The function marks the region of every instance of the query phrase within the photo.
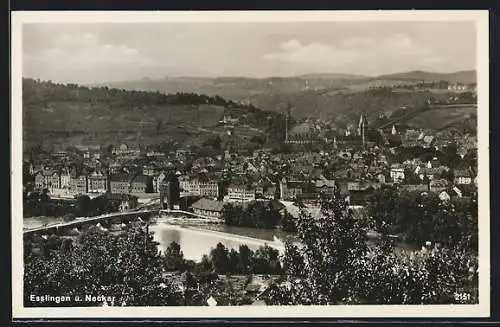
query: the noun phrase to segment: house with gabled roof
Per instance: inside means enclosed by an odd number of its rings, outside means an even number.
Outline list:
[[[211,199],[201,198],[192,205],[193,212],[196,214],[207,217],[220,218],[222,214],[224,203],[220,201],[212,200]]]

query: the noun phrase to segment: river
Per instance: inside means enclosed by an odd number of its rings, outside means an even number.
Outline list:
[[[210,253],[211,248],[215,248],[220,241],[226,248],[238,250],[239,246],[244,244],[254,251],[267,244],[280,250],[284,249],[282,244],[276,241],[274,237],[278,237],[281,240],[290,239],[290,234],[275,230],[268,230],[252,228],[231,227],[222,225],[185,225],[171,224],[161,221],[150,226],[150,231],[154,233],[154,240],[159,243],[159,247],[163,252],[173,241],[180,245],[185,258],[189,260],[200,261],[203,255]],[[24,229],[29,229],[62,222],[62,218],[52,217],[33,217],[23,219],[23,225]]]
[[[238,250],[239,246],[244,244],[254,251],[260,247],[266,245],[271,246],[281,251],[284,249],[283,244],[275,240],[274,236],[284,239],[289,238],[287,234],[278,231],[249,228],[244,228],[230,227],[219,225],[197,226],[185,226],[173,225],[166,223],[159,223],[150,226],[150,231],[154,232],[154,237],[155,241],[159,242],[159,247],[163,251],[173,242],[177,242],[180,246],[185,258],[189,260],[200,261],[204,254],[209,254],[211,249],[216,247],[219,242],[223,244],[226,248]]]
[[[177,242],[180,246],[185,258],[189,260],[200,261],[204,254],[209,254],[212,248],[215,248],[220,241],[226,248],[238,250],[239,246],[244,244],[254,251],[260,247],[266,245],[271,246],[281,251],[284,250],[282,241],[289,240],[293,241],[293,237],[288,233],[276,230],[270,230],[251,228],[232,227],[223,225],[188,225],[170,224],[161,220],[149,226],[150,230],[153,234],[154,240],[159,243],[159,249],[163,251],[173,242]],[[48,217],[24,218],[24,228],[34,228],[46,224],[50,225],[62,221],[62,218]],[[404,243],[398,242],[396,249],[414,250],[415,249]]]

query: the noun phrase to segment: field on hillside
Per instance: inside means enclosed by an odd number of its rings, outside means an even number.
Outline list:
[[[465,107],[445,108],[435,109],[426,111],[407,121],[408,126],[416,128],[427,128],[434,129],[438,130],[461,122],[468,119],[472,115],[477,114],[477,109],[473,106],[463,106]]]
[[[424,104],[426,100],[432,97],[444,100],[446,95],[438,95],[428,92],[396,92],[386,89],[380,89],[378,90],[367,90],[360,92],[353,91],[307,92],[303,92],[292,94],[287,96],[273,95],[264,95],[254,98],[255,105],[266,110],[279,110],[285,105],[286,101],[290,101],[293,107],[293,115],[300,118],[310,116],[317,117],[321,117],[325,119],[335,119],[340,115],[352,120],[358,118],[362,112],[370,118],[377,118],[380,113],[391,112],[396,110],[403,106],[420,106]]]
[[[24,128],[31,130],[58,131],[77,131],[98,132],[102,131],[113,132],[131,131],[142,132],[155,131],[158,123],[163,126],[185,124],[203,127],[214,127],[223,116],[224,112],[224,107],[208,105],[149,105],[124,107],[118,111],[104,103],[93,104],[82,102],[50,102],[41,108],[32,105],[25,107],[23,120]]]

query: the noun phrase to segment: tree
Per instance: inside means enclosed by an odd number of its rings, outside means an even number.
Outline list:
[[[165,259],[165,266],[168,271],[181,271],[185,270],[186,267],[184,258],[179,244],[175,242],[172,242],[167,248],[165,251],[164,255]]]
[[[62,255],[68,255],[73,249],[73,240],[69,238],[64,238],[61,244],[60,250]]]
[[[458,291],[472,294],[469,303],[477,303],[477,257],[473,254],[458,248],[449,249],[436,247],[413,252],[395,251],[381,244],[368,248],[364,239],[365,226],[355,221],[342,202],[334,200],[327,204],[321,218],[313,220],[303,213],[299,218],[297,234],[301,244],[287,243],[284,256],[285,282],[278,284],[271,289],[266,299],[267,304],[334,304],[338,303],[381,304],[407,304],[456,303],[454,296]]]
[[[471,240],[470,246],[474,250],[477,237],[477,202],[473,199],[454,199],[448,202],[441,201],[436,193],[405,192],[398,192],[392,188],[384,188],[375,192],[369,201],[368,211],[371,227],[383,234],[399,234],[405,237],[407,242],[413,243],[419,246],[426,241],[437,242],[451,246],[456,246],[465,239]]]
[[[287,212],[285,212],[282,217],[281,222],[281,224],[283,231],[290,232],[296,232],[296,229],[295,220],[293,216]]]
[[[372,221],[373,228],[378,229],[385,225],[391,226],[397,223],[396,209],[397,205],[396,201],[398,196],[396,189],[388,187],[377,190],[373,193],[368,200],[368,214]]]
[[[216,246],[210,253],[210,260],[212,264],[212,269],[216,272],[222,274],[229,272],[229,260],[228,255],[229,255],[228,251],[225,246],[221,243],[219,242]]]
[[[458,163],[460,159],[459,160],[458,152],[458,148],[456,144],[457,143],[450,143],[442,149],[442,153],[441,157],[443,161],[444,164],[453,169]]]
[[[267,245],[263,246],[265,247],[260,247],[255,253],[253,261],[254,261],[253,268],[253,273],[258,274],[277,274],[281,273],[281,267],[279,259],[279,251]]]
[[[297,303],[323,304],[347,301],[351,294],[351,282],[354,277],[349,269],[349,264],[356,258],[365,254],[367,250],[366,241],[366,227],[362,225],[347,208],[345,202],[339,199],[323,200],[322,207],[322,216],[315,220],[303,211],[297,222],[297,235],[301,242],[301,247],[288,244],[284,262],[291,280],[300,279],[300,284],[293,287]],[[318,294],[312,297],[312,291]],[[298,274],[300,276],[294,276],[289,273]]]
[[[407,184],[419,184],[422,182],[414,171],[408,168],[405,168],[404,171],[404,177],[405,175],[404,182]]]
[[[231,249],[228,254],[228,272],[235,274],[240,273],[242,272],[238,270],[239,266],[239,254],[235,249]]]
[[[89,216],[91,211],[91,200],[89,196],[85,195],[82,195],[77,198],[77,205],[79,213],[82,216]]]
[[[73,213],[68,213],[63,216],[63,221],[67,222],[75,220],[76,217],[75,216]]]
[[[238,260],[237,271],[246,274],[250,273],[253,265],[253,256],[254,254],[252,250],[246,245],[240,245],[239,250],[239,255]]]
[[[77,243],[71,248],[68,242],[64,240],[63,246],[59,245],[60,251],[51,251],[45,256],[30,256],[25,262],[24,291],[25,299],[29,299],[30,294],[66,295],[74,299],[76,295],[89,294],[105,294],[116,298],[115,305],[150,306],[176,305],[180,302],[168,279],[164,278],[162,273],[163,269],[162,260],[152,236],[139,226],[117,235],[113,235],[96,227],[91,228],[80,235]],[[101,303],[76,302],[60,302],[65,306],[86,305],[95,306]],[[25,305],[34,305],[30,300],[25,300]]]
[[[198,273],[207,272],[211,272],[212,270],[212,264],[210,259],[208,255],[204,254],[202,257],[201,261],[196,265],[195,270]]]

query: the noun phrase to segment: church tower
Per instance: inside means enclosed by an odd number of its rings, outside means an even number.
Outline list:
[[[361,136],[362,144],[364,148],[365,145],[365,133],[366,123],[366,119],[362,113],[358,124],[358,135]]]
[[[288,135],[289,125],[289,120],[291,116],[292,108],[292,107],[289,101],[288,100],[287,104],[285,122],[285,143],[288,143],[289,139],[289,133]]]

